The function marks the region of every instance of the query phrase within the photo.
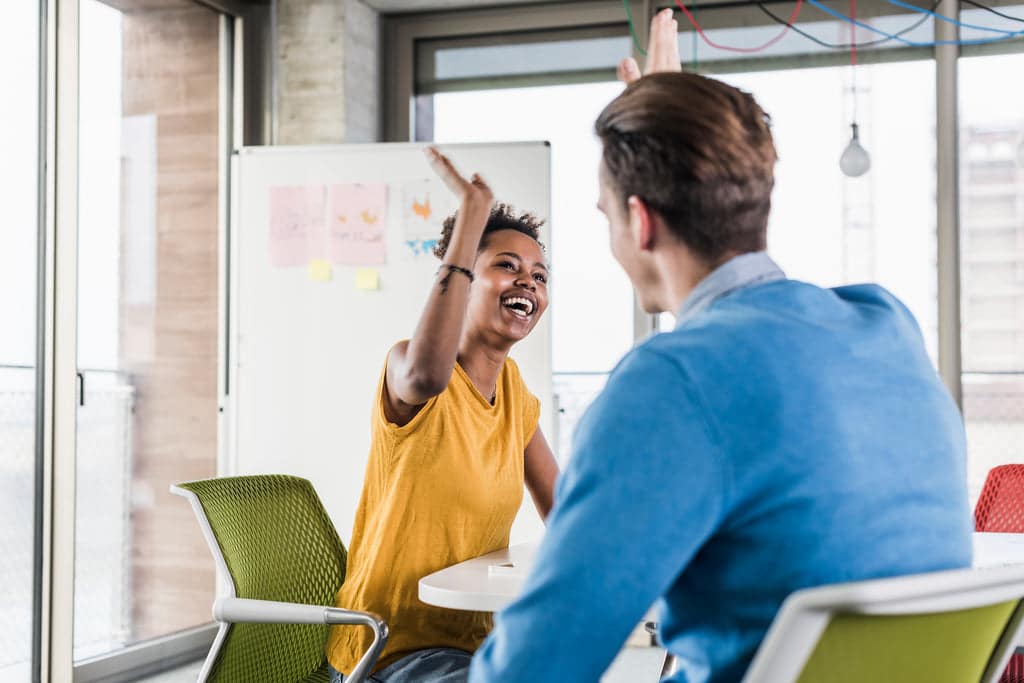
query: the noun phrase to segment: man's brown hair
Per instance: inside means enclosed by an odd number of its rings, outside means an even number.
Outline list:
[[[603,164],[624,208],[629,197],[635,195],[662,216],[674,234],[701,259],[715,266],[728,251],[747,252],[764,250],[776,153],[770,131],[770,119],[750,94],[716,80],[690,73],[655,73],[633,82],[601,112],[594,127],[603,144]]]

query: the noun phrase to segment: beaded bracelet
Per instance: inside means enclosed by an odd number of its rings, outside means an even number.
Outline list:
[[[459,273],[465,275],[472,284],[475,276],[471,270],[460,266],[449,264],[442,264],[438,269],[436,274],[440,274],[442,270],[447,269],[447,273],[445,275],[440,281],[441,293],[446,294],[448,287],[450,278],[452,273]]]
[[[438,269],[437,273],[440,273],[442,269],[447,269],[449,274],[454,273],[460,273],[466,276],[470,282],[474,282],[474,275],[472,270],[457,265],[449,264],[442,264]]]

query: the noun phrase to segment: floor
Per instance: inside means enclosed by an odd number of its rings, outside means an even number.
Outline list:
[[[652,683],[658,680],[664,654],[662,649],[650,647],[627,647],[622,650],[600,683],[642,683],[648,681]],[[197,662],[172,671],[140,680],[136,683],[195,683],[202,663]]]

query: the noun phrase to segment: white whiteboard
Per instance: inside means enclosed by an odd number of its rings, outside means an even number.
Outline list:
[[[287,473],[311,479],[344,541],[349,542],[369,449],[370,418],[376,387],[387,352],[396,341],[411,336],[439,263],[433,256],[413,256],[403,232],[404,189],[434,177],[423,155],[424,144],[400,143],[314,147],[253,147],[240,149],[234,157],[232,171],[232,226],[229,251],[228,395],[224,398],[225,455],[221,474]],[[385,242],[386,263],[374,267],[379,273],[378,291],[357,290],[355,283],[357,266],[332,265],[330,281],[313,281],[306,266],[273,266],[270,255],[270,188],[348,184],[388,183]],[[440,145],[464,175],[477,171],[490,183],[497,199],[550,220],[550,148],[546,142],[502,144]],[[528,338],[512,350],[529,388],[542,401],[541,426],[550,442],[556,444],[552,395],[550,309]],[[513,543],[538,537],[543,529],[527,492],[513,531]],[[544,225],[542,241],[550,246],[550,225]]]

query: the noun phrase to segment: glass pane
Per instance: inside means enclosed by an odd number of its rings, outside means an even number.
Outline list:
[[[878,282],[899,297],[915,315],[934,363],[937,358],[937,278],[936,263],[934,62],[923,61],[858,66],[855,76],[848,67],[841,67],[725,75],[721,79],[752,92],[771,117],[779,157],[768,236],[769,251],[790,277],[829,287],[860,282]],[[848,178],[839,170],[839,157],[850,139],[854,106],[852,92],[855,83],[857,91],[856,111],[862,143],[871,155],[871,171],[857,178]],[[806,93],[814,93],[814,107],[807,106]]]
[[[0,110],[0,204],[4,207],[4,224],[0,232],[0,320],[4,321],[0,339],[0,680],[20,683],[32,680],[31,669],[33,622],[32,610],[36,455],[35,446],[36,414],[37,273],[38,213],[38,102],[39,5],[35,1],[6,4],[4,18],[0,23],[0,92],[17,93]]]
[[[214,585],[212,562],[189,506],[167,492],[170,483],[213,476],[216,470],[217,398],[219,14],[187,0],[154,3],[118,1],[116,7],[93,0],[81,0],[80,71],[79,338],[78,361],[84,384],[78,415],[75,598],[75,661],[209,621]]]
[[[1024,90],[1006,87],[1007,78],[1018,80],[1024,66],[1024,54],[963,58],[959,62],[960,91],[961,291],[961,329],[964,413],[968,432],[970,489],[973,498],[979,494],[988,470],[995,465],[1022,461],[1024,438]],[[1020,15],[1020,7],[999,10]]]
[[[601,149],[591,126],[601,110],[623,88],[619,82],[602,83],[439,94],[434,96],[434,139],[438,142],[484,142],[550,140],[552,153],[552,209],[551,224],[553,365],[557,392],[577,380],[560,377],[561,373],[593,373],[606,374],[633,344],[633,297],[630,282],[610,253],[606,220],[597,209],[597,172]],[[560,399],[559,442],[568,444],[577,416],[589,401],[590,389],[574,390]],[[568,447],[558,449],[561,456],[568,455]]]
[[[632,43],[630,35],[617,35],[565,40],[543,40],[505,44],[463,45],[444,47],[427,41],[417,45],[418,52],[417,63],[423,73],[418,76],[418,86],[427,85],[438,81],[518,75],[541,75],[551,72],[598,70],[613,72],[622,55],[630,54]],[[423,92],[423,87],[418,87],[416,92]]]
[[[961,30],[961,40],[965,41],[964,54],[969,54],[978,48],[974,46],[1005,41],[1008,34],[1015,34],[1018,39],[1024,32],[1024,4],[985,3],[984,8],[961,3],[959,20],[965,25]],[[1014,51],[1013,40],[1005,45],[1008,51]]]

